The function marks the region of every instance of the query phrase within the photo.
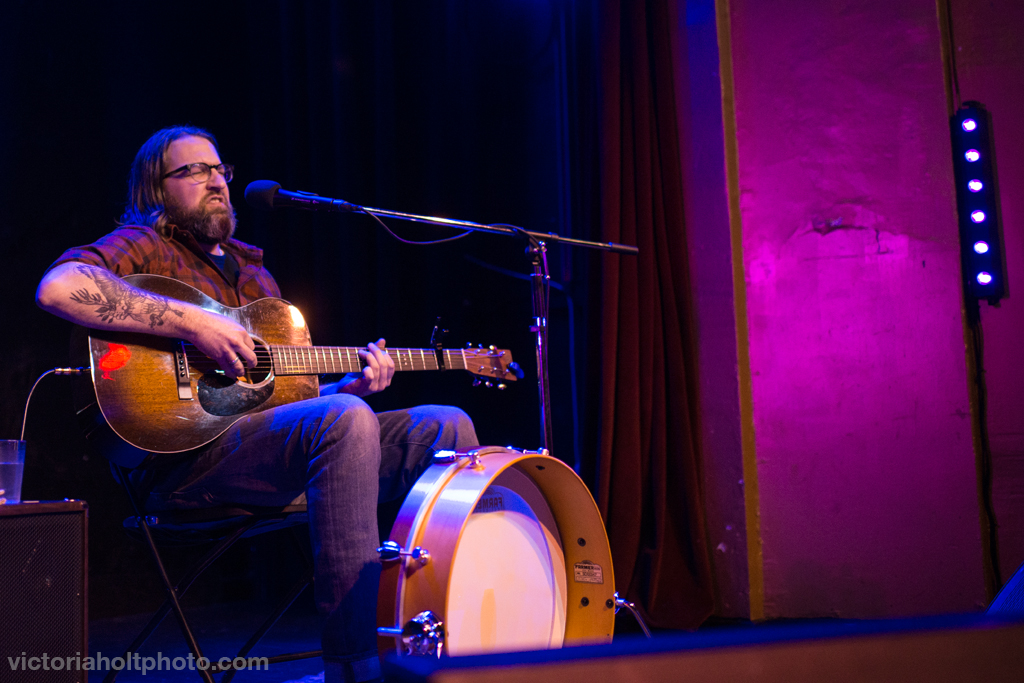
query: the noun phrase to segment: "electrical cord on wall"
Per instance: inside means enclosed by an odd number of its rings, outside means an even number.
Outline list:
[[[992,489],[992,457],[987,426],[987,393],[984,370],[984,338],[980,315],[980,304],[977,300],[969,302],[968,324],[970,331],[975,375],[973,379],[976,389],[976,397],[980,446],[979,469],[982,503],[987,520],[989,553],[992,566],[992,580],[994,585],[990,587],[992,595],[997,594],[1003,585],[999,559],[998,536],[998,525],[995,513]]]
[[[959,86],[955,55],[955,46],[952,19],[952,0],[945,0],[945,30],[949,48],[948,51],[948,64],[946,65],[949,72],[950,82],[955,105],[954,110],[959,109],[962,103]]]
[[[993,477],[991,451],[988,432],[987,397],[984,370],[984,341],[980,311],[980,302],[972,297],[965,284],[964,294],[974,369],[972,381],[974,387],[978,436],[980,446],[978,456],[978,470],[982,510],[987,528],[988,557],[991,569],[989,592],[994,596],[999,591],[1003,584],[999,560],[998,525],[995,513],[992,489]],[[952,0],[944,0],[944,31],[947,42],[946,63],[954,112],[960,109],[962,104],[956,61],[957,48],[954,38],[952,11]]]

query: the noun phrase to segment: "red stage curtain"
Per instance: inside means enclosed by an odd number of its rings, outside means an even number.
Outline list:
[[[703,517],[696,438],[692,427],[693,383],[687,261],[672,54],[673,32],[677,30],[672,0],[603,0],[600,19],[601,89],[601,218],[603,239],[638,245],[640,257],[603,256],[602,293],[600,444],[596,497],[607,524],[614,559],[617,591],[638,604],[652,625],[665,628],[696,628],[713,610],[713,593]]]

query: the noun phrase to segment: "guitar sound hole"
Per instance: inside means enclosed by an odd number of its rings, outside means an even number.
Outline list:
[[[251,387],[261,385],[273,377],[273,364],[269,346],[262,339],[254,338],[256,345],[255,352],[257,359],[257,365],[253,368],[246,368],[246,373],[243,377],[236,379],[225,376],[218,363],[202,354],[191,344],[185,344],[186,354],[190,369],[195,373],[208,377],[207,382],[217,384],[240,384]],[[217,381],[215,377],[221,378]]]
[[[271,353],[268,345],[262,339],[254,338],[256,345],[255,351],[257,358],[257,364],[255,368],[247,368],[246,375],[237,380],[240,384],[247,385],[259,385],[266,381],[272,376],[273,368]]]
[[[236,379],[228,377],[221,372],[204,372],[197,382],[199,402],[208,413],[220,416],[229,416],[242,414],[256,408],[270,398],[274,390],[274,381],[272,363],[269,347],[262,340],[254,339],[256,346],[257,366],[247,370],[245,377]]]
[[[247,369],[246,375],[237,379],[237,383],[248,385],[257,385],[263,383],[272,376],[272,366],[268,363],[259,362],[255,368]]]

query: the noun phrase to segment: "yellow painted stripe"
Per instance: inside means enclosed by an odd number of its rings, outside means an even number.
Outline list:
[[[750,618],[756,621],[765,619],[764,600],[763,552],[760,526],[760,514],[753,417],[748,320],[743,255],[738,168],[737,134],[729,0],[716,0],[716,21],[720,64],[725,160],[731,243],[738,372],[748,567]]]

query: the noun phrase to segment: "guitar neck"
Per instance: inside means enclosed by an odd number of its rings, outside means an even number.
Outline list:
[[[275,375],[288,375],[341,374],[360,372],[364,366],[358,352],[364,347],[300,346],[270,345],[270,349]],[[387,348],[387,354],[393,358],[395,371],[440,370],[435,349]],[[445,369],[468,369],[465,352],[460,349],[444,349],[442,351]]]

